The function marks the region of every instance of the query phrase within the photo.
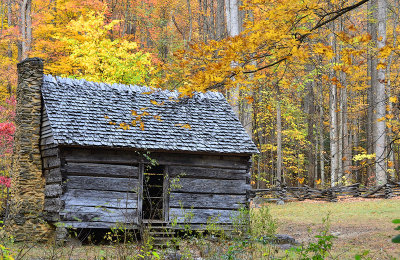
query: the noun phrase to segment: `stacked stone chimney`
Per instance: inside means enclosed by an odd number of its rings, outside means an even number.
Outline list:
[[[41,108],[42,110],[41,87],[43,80],[43,63],[41,59],[37,58],[28,58],[17,65],[18,71],[17,103],[16,112],[16,126],[14,150],[11,194],[10,209],[9,215],[6,222],[6,229],[17,241],[26,240],[47,240],[52,228],[43,220],[44,197],[45,179],[42,173],[42,164],[40,148]]]

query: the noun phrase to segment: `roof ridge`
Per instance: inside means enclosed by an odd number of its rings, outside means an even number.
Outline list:
[[[65,77],[55,76],[47,73],[44,77],[44,81],[55,84],[61,83],[62,84],[75,85],[86,86],[88,85],[92,87],[101,89],[102,90],[106,90],[106,88],[114,89],[120,91],[130,91],[142,94],[154,94],[152,93],[160,94],[177,99],[179,98],[179,91],[175,90],[170,90],[158,88],[148,87],[150,86],[129,85],[117,83],[108,83],[89,81],[85,79],[77,79]],[[208,91],[204,93],[202,92],[195,92],[193,98],[202,100],[204,99],[221,100],[226,100],[223,94],[219,92],[215,91]]]

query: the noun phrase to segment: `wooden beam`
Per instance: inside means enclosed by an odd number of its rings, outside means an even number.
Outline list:
[[[190,177],[191,178],[204,178],[213,179],[242,180],[246,180],[247,172],[246,170],[229,169],[225,169],[217,168],[218,169],[200,167],[180,166],[170,166],[170,173],[171,177],[180,176],[186,178]]]
[[[125,177],[138,178],[138,167],[136,166],[125,165],[111,164],[84,163],[71,163],[71,162],[64,165],[63,170],[69,175],[89,176],[106,177]]]
[[[227,210],[205,209],[192,209],[170,208],[170,222],[173,222],[175,218],[178,223],[201,224],[205,224],[213,222],[214,223],[218,223],[225,224],[232,223],[233,218],[237,217],[238,211]]]
[[[138,192],[138,180],[133,178],[122,178],[100,177],[76,176],[67,176],[66,185],[67,189],[75,189],[96,190],[119,191],[126,192],[124,191]]]
[[[228,195],[206,194],[200,194],[178,193],[170,193],[170,207],[179,208],[182,206],[184,208],[191,208],[216,209],[230,209],[234,210],[238,209],[246,203],[246,196],[242,195]]]
[[[92,206],[94,207],[99,206],[99,207],[103,206],[111,208],[119,208],[123,209],[127,208],[132,209],[137,209],[137,194],[128,192],[101,191],[93,190],[70,189],[65,193],[63,194],[62,199],[65,203],[65,208],[67,209],[72,206]]]
[[[139,229],[138,225],[134,224],[119,223],[111,222],[98,222],[92,221],[94,222],[86,222],[68,221],[64,221],[60,222],[62,223],[68,228],[92,228],[96,229],[97,228],[102,229],[106,229],[120,227],[128,229]]]
[[[244,180],[224,180],[208,179],[186,178],[180,178],[178,182],[171,188],[173,192],[190,193],[213,194],[246,194],[246,190],[250,190],[250,185],[246,184]]]
[[[71,206],[66,209],[60,213],[61,217],[63,221],[91,222],[111,222],[132,223],[136,224],[137,214],[137,209],[118,209],[103,207],[74,206]]]

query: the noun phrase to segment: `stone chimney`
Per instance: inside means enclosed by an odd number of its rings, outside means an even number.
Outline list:
[[[45,179],[42,173],[42,164],[40,148],[41,108],[42,110],[41,88],[43,80],[43,61],[38,58],[29,58],[17,64],[18,76],[16,118],[16,130],[14,140],[14,147],[12,180],[10,210],[6,223],[6,231],[13,236],[16,241],[27,240],[48,240],[51,228],[43,219],[44,197]]]

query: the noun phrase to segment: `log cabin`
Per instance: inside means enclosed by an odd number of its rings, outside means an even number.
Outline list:
[[[111,228],[121,223],[134,229],[150,222],[168,225],[172,222],[189,224],[198,227],[212,220],[222,224],[229,224],[238,208],[247,203],[246,191],[250,189],[250,164],[251,155],[258,152],[256,147],[222,94],[216,92],[196,93],[191,98],[181,98],[178,92],[128,85],[98,83],[43,74],[43,61],[37,58],[29,58],[18,64],[18,77],[15,144],[12,183],[13,187],[7,226],[17,240],[38,239],[46,240],[53,235],[59,236],[65,228]]]

